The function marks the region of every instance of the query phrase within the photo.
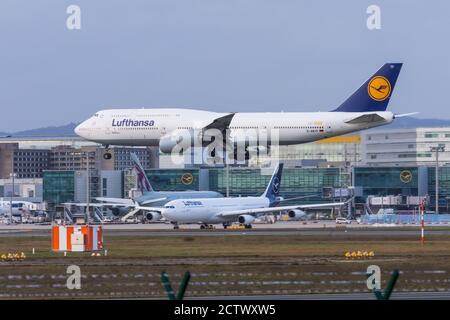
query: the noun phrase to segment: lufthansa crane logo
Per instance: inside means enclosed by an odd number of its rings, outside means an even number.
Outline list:
[[[391,85],[389,81],[384,77],[380,76],[375,76],[369,81],[368,86],[368,93],[370,97],[374,100],[378,101],[382,101],[389,97],[389,96],[391,92]]]
[[[181,178],[181,182],[186,185],[189,185],[193,183],[193,175],[190,173],[186,173],[184,174],[183,174]]]
[[[275,177],[273,183],[272,189],[275,194],[277,194],[279,192],[280,186],[280,181],[278,177]]]
[[[411,182],[412,178],[412,173],[410,171],[406,170],[402,171],[401,171],[400,175],[400,179],[403,183],[407,183]]]

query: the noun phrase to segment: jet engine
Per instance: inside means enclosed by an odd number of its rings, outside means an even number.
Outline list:
[[[150,221],[159,221],[161,217],[161,214],[158,212],[148,212],[146,215],[147,220]]]
[[[294,209],[289,211],[288,210],[288,215],[291,220],[298,220],[305,216],[306,215],[304,211],[298,209]]]
[[[112,206],[111,211],[114,216],[122,216],[129,212],[130,208],[128,207],[113,207]]]
[[[264,146],[249,146],[246,148],[248,152],[251,152],[256,154],[263,153],[267,153],[269,149],[268,147]]]
[[[184,149],[188,148],[192,145],[193,133],[188,130],[176,130],[171,134],[161,137],[159,143],[159,147],[162,153],[172,153],[174,148],[178,145],[180,149]]]
[[[238,221],[240,224],[244,224],[247,225],[252,223],[255,219],[253,216],[249,215],[241,215],[238,217]]]
[[[245,144],[245,147],[236,143],[234,145],[233,152],[234,160],[242,161],[246,161],[250,159],[252,155],[253,156],[258,156],[271,153],[270,152],[270,148],[265,146],[253,145],[251,145]]]

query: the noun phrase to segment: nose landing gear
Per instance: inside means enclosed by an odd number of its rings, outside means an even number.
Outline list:
[[[105,148],[105,153],[103,154],[103,158],[106,160],[110,160],[112,158],[112,154],[111,153],[108,145],[106,145]]]

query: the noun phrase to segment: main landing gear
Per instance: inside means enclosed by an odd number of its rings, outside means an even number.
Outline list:
[[[173,222],[173,228],[174,230],[178,230],[179,228],[179,226],[177,222]]]
[[[201,226],[200,224],[200,229],[206,229],[210,230],[214,229],[214,226],[209,224],[202,224]]]
[[[105,153],[103,154],[103,158],[106,160],[110,160],[112,157],[112,155],[109,148],[109,145],[106,145],[105,148]]]
[[[231,223],[223,223],[224,230],[229,228],[234,229],[252,229],[252,225],[250,224],[238,224],[234,225]]]

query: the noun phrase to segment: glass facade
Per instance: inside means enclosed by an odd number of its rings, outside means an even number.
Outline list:
[[[285,198],[289,198],[307,196],[312,196],[304,199],[308,202],[322,201],[322,187],[341,187],[341,177],[339,168],[287,168],[283,170],[283,175],[281,183],[281,195]],[[263,169],[229,168],[229,188],[230,196],[257,196],[263,193],[270,179],[273,169]],[[210,190],[217,191],[226,195],[226,171],[223,169],[209,169],[209,182]]]
[[[354,186],[363,188],[363,196],[366,197],[370,195],[377,196],[397,195],[414,196],[418,196],[418,167],[354,167]]]
[[[153,187],[157,191],[176,191],[195,190],[199,190],[199,169],[161,169],[159,170],[146,170],[146,174],[149,180]]]
[[[435,201],[435,167],[420,167],[406,166],[404,167],[354,167],[351,173],[354,186],[362,188],[362,197],[355,200],[360,203],[365,201],[366,196],[387,196],[391,195],[416,196],[430,195],[429,207],[433,210]],[[352,184],[349,178],[351,174],[342,168],[330,168],[284,168],[281,186],[281,194],[285,199],[301,197],[306,197],[292,202],[299,203],[306,203],[323,202],[322,194],[323,188],[330,187],[334,188],[347,187]],[[226,196],[227,190],[227,174],[224,168],[209,168],[207,169],[161,169],[147,170],[146,174],[156,191],[215,190]],[[85,182],[84,177],[78,177],[75,171],[44,171],[43,176],[43,200],[51,205],[66,202],[76,201],[76,190],[84,196],[85,192],[79,190],[80,185],[77,181]],[[230,167],[229,172],[229,179],[228,183],[230,196],[257,196],[262,194],[270,179],[274,168],[242,168]],[[441,213],[449,210],[447,198],[450,194],[450,165],[439,168],[439,193]],[[122,174],[124,192],[134,187],[136,182],[135,175],[129,171]],[[101,180],[97,177],[91,176],[91,197],[103,195],[108,191],[100,187],[96,188],[93,180]],[[128,197],[127,191],[123,196]]]
[[[438,176],[439,196],[439,207],[441,208],[446,207],[448,212],[449,203],[448,202],[447,197],[450,197],[450,167],[439,167],[438,173],[439,177]],[[435,167],[429,167],[428,170],[429,174],[428,175],[428,192],[430,197],[430,201],[429,205],[433,208],[435,207],[435,194],[436,196],[435,188],[436,184],[435,171]]]
[[[135,188],[137,184],[137,179],[133,169],[129,169],[128,170],[124,170],[122,174],[122,181],[123,191],[122,196],[125,198],[129,197],[129,193],[131,189]]]
[[[279,158],[288,160],[291,159],[322,159],[331,162],[344,162],[357,163],[361,161],[360,147],[359,140],[358,143],[325,143],[319,142],[288,146],[279,146]]]
[[[43,171],[43,198],[47,203],[52,204],[61,204],[59,203],[74,201],[75,195],[75,189],[74,191],[75,183],[75,175],[74,171]]]
[[[126,170],[133,167],[135,163],[131,159],[130,154],[133,153],[138,157],[140,162],[144,169],[151,167],[150,161],[149,150],[146,148],[140,148],[118,147],[114,147],[112,150],[114,154],[114,170]]]

